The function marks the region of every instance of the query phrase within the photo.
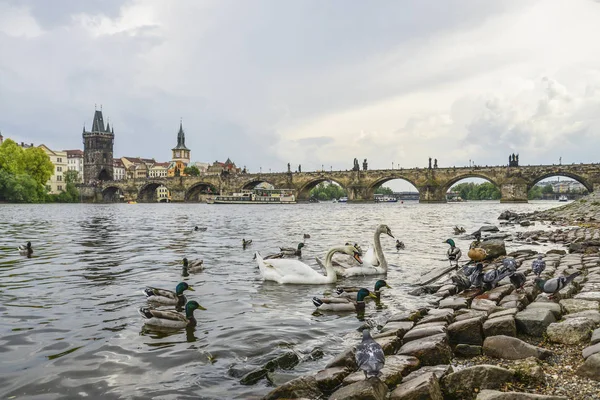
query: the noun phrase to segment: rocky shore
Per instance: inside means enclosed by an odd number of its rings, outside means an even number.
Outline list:
[[[550,231],[531,231],[517,240],[550,241],[567,245],[569,252],[552,250],[545,254],[546,268],[542,275],[543,279],[583,272],[551,299],[533,284],[532,263],[538,252],[525,250],[510,254],[517,261],[518,271],[526,275],[527,282],[522,290],[517,292],[507,277],[495,288],[484,293],[478,288],[460,292],[450,281],[428,287],[439,300],[436,307],[418,309],[394,315],[372,331],[374,339],[380,343],[386,355],[386,363],[380,377],[367,380],[357,370],[353,347],[346,349],[326,365],[325,369],[290,380],[276,387],[263,399],[395,399],[476,399],[480,400],[529,399],[600,399],[600,254],[594,242],[600,240],[600,230],[595,220],[600,218],[600,196],[590,196],[565,207],[537,214],[509,216],[505,221],[516,224],[525,221],[540,221],[571,226]],[[486,265],[486,270],[499,267],[501,258]],[[360,337],[357,331],[356,344]]]

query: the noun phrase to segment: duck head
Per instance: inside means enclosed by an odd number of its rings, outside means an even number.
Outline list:
[[[345,251],[343,252],[345,253],[352,256],[359,264],[363,264],[361,257],[361,251],[355,246],[357,245],[348,245],[344,247]]]
[[[379,232],[384,233],[390,236],[390,237],[394,238],[394,237],[391,230],[387,225],[383,224],[379,226],[378,229]]]
[[[188,266],[188,260],[187,258],[183,258],[182,263],[183,267],[187,268]]]
[[[26,245],[27,249],[30,250],[31,248],[31,243],[29,240]]]
[[[194,291],[194,289],[185,282],[180,282],[176,287],[176,293],[178,296],[184,294],[182,293],[186,290]]]
[[[199,229],[198,225],[197,227],[196,225],[194,228],[195,231],[198,231]]]
[[[193,315],[193,312],[197,309],[203,310],[207,310],[205,308],[201,306],[197,301],[191,300],[186,303],[185,308],[186,312],[186,316],[189,320]]]
[[[378,280],[375,284],[375,292],[377,292],[381,289],[385,287],[386,288],[391,288],[386,282],[385,280]]]
[[[371,292],[367,289],[366,288],[362,288],[358,291],[357,296],[357,302],[364,302],[365,298],[368,297],[377,298],[376,295]]]
[[[446,243],[450,245],[451,247],[455,247],[455,243],[454,240],[449,238],[450,239],[448,239],[443,243]]]
[[[306,245],[303,243],[299,243],[297,247],[298,250],[300,250]]]

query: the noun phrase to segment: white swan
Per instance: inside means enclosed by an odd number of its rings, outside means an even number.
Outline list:
[[[349,246],[338,247],[330,249],[326,257],[325,265],[326,275],[320,273],[301,261],[292,259],[274,259],[264,260],[257,251],[255,255],[257,261],[261,276],[265,280],[269,280],[277,282],[281,284],[328,284],[337,282],[337,276],[332,266],[331,261],[334,253],[341,252],[351,255],[360,263],[362,263],[357,247]]]
[[[374,236],[374,245],[365,253],[364,262],[360,265],[349,264],[345,265],[338,263],[338,265],[333,267],[337,275],[341,277],[386,274],[388,269],[388,264],[381,246],[380,236],[383,232],[393,238],[394,237],[390,229],[387,225],[382,224],[377,227]],[[323,267],[323,261],[317,258],[317,263]]]

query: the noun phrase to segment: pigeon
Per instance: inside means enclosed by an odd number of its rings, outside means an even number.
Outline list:
[[[522,288],[526,281],[526,277],[523,273],[519,272],[516,272],[509,276],[510,281],[513,285],[517,291]]]
[[[377,377],[381,374],[380,370],[384,367],[385,361],[385,356],[382,347],[372,338],[368,329],[364,329],[361,343],[357,347],[355,357],[358,367],[358,369],[363,371],[365,375],[365,380],[371,377]]]
[[[483,275],[484,275],[482,271],[483,267],[483,263],[477,263],[474,270],[470,275],[469,277],[471,284],[471,286],[478,288],[483,286]]]
[[[463,274],[468,277],[469,276],[477,269],[477,266],[469,266],[468,264],[463,266],[462,271]]]
[[[455,262],[458,267],[458,261],[460,258],[462,254],[461,250],[457,247],[456,248],[455,243],[452,239],[448,239],[444,242],[450,245],[450,247],[447,252],[447,256],[451,266],[452,266],[453,261]]]
[[[461,271],[459,271],[451,277],[452,282],[456,285],[457,289],[457,293],[463,291],[467,289],[471,286],[471,282],[468,276]]]
[[[483,277],[483,281],[484,285],[483,286],[484,290],[490,290],[496,288],[499,282],[506,277],[513,275],[516,272],[510,269],[506,269],[502,270],[495,269],[485,273]]]
[[[533,261],[532,262],[532,269],[535,275],[536,275],[540,278],[541,273],[545,270],[546,266],[546,262],[542,259],[543,257],[542,255],[538,255],[537,259]]]
[[[567,285],[574,279],[582,273],[578,271],[568,276],[562,276],[554,278],[548,280],[544,280],[538,277],[534,279],[535,284],[545,293],[550,294],[549,298],[551,298],[559,291]]]
[[[507,257],[502,261],[503,265],[503,271],[509,270],[516,271],[517,267],[517,263],[515,259],[512,257]]]

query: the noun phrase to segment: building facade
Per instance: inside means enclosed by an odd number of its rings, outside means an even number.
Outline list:
[[[113,167],[114,127],[112,130],[108,123],[104,126],[103,116],[102,111],[95,111],[91,132],[87,132],[84,125],[82,136],[84,145],[84,166],[83,170],[84,174],[84,183],[93,183],[97,181],[112,180],[114,176]]]
[[[208,167],[208,172],[211,173],[223,173],[223,172],[227,173],[236,174],[241,172],[240,168],[236,167],[235,163],[228,158],[224,163],[222,162],[215,161],[212,165]]]
[[[46,187],[50,194],[58,194],[66,189],[66,182],[63,174],[68,170],[68,159],[66,151],[53,151],[43,144],[38,146],[45,151],[54,166],[54,170],[53,174],[47,182]]]
[[[149,177],[149,173],[152,166],[156,163],[154,159],[145,159],[138,157],[121,157],[121,160],[124,166],[125,170],[125,179],[144,179]]]
[[[168,168],[170,164],[171,163],[165,162],[163,163],[156,163],[150,168],[149,173],[149,177],[152,178],[167,177],[168,175]]]
[[[84,172],[83,174],[84,160],[84,154],[82,150],[77,149],[73,150],[63,150],[67,153],[67,158],[68,170],[73,171],[77,171],[78,175],[78,183],[84,182],[83,181]]]
[[[126,175],[125,171],[125,167],[121,159],[117,158],[113,158],[113,180],[124,180]]]

